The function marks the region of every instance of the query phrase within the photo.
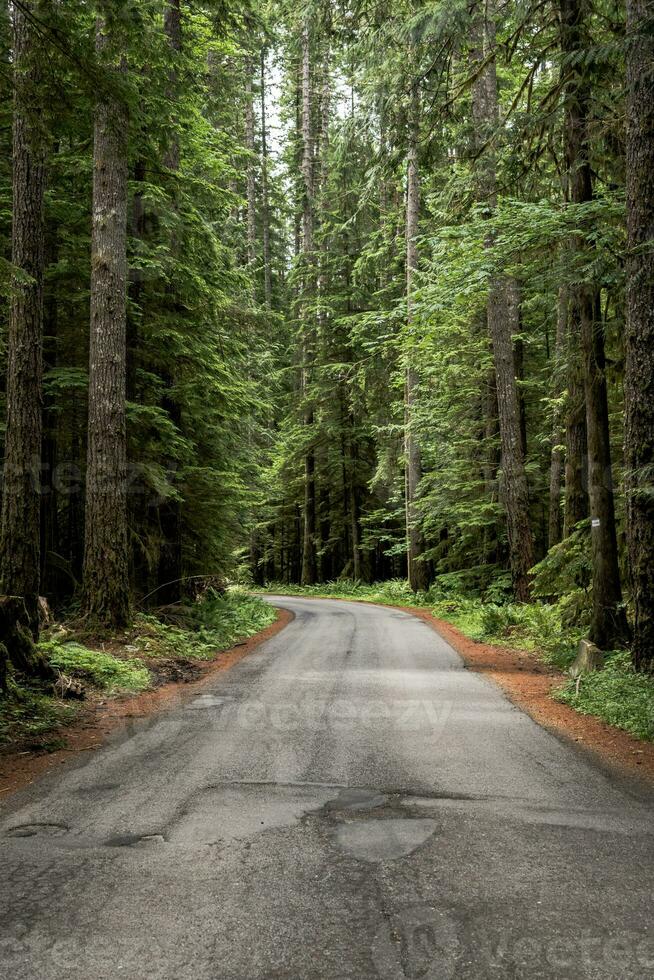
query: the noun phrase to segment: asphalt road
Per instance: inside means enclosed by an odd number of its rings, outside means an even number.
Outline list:
[[[458,655],[425,624],[401,611],[351,603],[280,598],[273,602],[294,612],[295,621],[196,696],[145,722],[10,799],[0,810],[0,976],[9,980],[82,980],[164,978],[182,980],[339,980],[346,978],[389,980],[505,977],[642,978],[654,975],[652,799],[645,790],[610,777],[513,707],[492,683],[464,669]]]

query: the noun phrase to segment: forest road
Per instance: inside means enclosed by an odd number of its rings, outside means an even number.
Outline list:
[[[451,648],[423,622],[402,611],[356,603],[279,597],[270,601],[295,613],[294,621],[196,696],[159,715],[135,723],[127,733],[6,800],[0,813],[0,976],[9,980],[80,980],[166,978],[173,980],[336,980],[366,978],[386,980],[506,977],[641,978],[654,974],[653,879],[654,833],[650,792],[612,777],[535,724],[483,676],[467,671]]]

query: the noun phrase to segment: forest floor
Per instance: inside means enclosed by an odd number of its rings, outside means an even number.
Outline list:
[[[175,626],[151,616],[138,615],[132,628],[119,636],[97,639],[70,625],[56,624],[48,630],[41,645],[64,677],[64,685],[80,686],[84,697],[78,700],[15,685],[9,697],[0,703],[0,799],[67,761],[72,755],[94,748],[150,714],[174,707],[196,693],[218,673],[231,667],[261,643],[283,628],[293,616],[241,591],[225,597],[199,604],[199,620],[192,625],[179,619]]]
[[[581,683],[595,686],[602,694],[594,700],[587,698],[593,710],[587,710],[586,702],[575,693],[575,685],[562,665],[566,658],[553,656],[545,649],[538,649],[531,640],[522,648],[503,643],[488,643],[470,634],[478,628],[478,617],[470,613],[470,605],[460,619],[466,630],[438,615],[430,605],[417,605],[406,602],[407,594],[404,583],[384,583],[378,594],[374,594],[375,585],[367,589],[372,595],[346,594],[349,586],[336,583],[304,589],[290,587],[280,589],[279,583],[271,584],[269,592],[319,598],[345,598],[399,608],[420,618],[434,628],[460,655],[469,669],[482,673],[500,686],[512,702],[523,709],[543,727],[591,752],[603,763],[614,769],[654,781],[654,742],[648,726],[654,723],[654,680],[636,678],[634,684],[628,673],[623,676],[621,655],[617,655],[621,669],[613,674],[610,661],[607,670],[586,676]],[[632,724],[638,735],[606,721],[601,714],[626,719],[625,724]],[[445,602],[439,608],[454,609],[455,604]],[[611,681],[618,679],[618,694],[611,686]],[[521,639],[520,631],[515,632],[517,640]],[[581,710],[574,704],[581,700]],[[637,737],[644,732],[650,737]],[[606,677],[597,683],[603,673]]]

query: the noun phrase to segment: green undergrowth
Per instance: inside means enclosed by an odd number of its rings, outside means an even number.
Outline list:
[[[654,741],[654,677],[636,672],[631,665],[629,652],[619,651],[607,656],[604,669],[582,675],[578,684],[572,678],[554,694],[555,699],[572,707],[583,714],[596,716],[608,723],[624,730],[641,739]]]
[[[452,624],[473,640],[509,648],[536,652],[545,662],[563,670],[567,669],[574,659],[578,642],[584,634],[584,629],[575,625],[565,624],[560,605],[539,603],[527,604],[500,604],[485,602],[478,598],[448,598],[436,602],[433,607],[434,615]]]
[[[413,593],[405,579],[394,579],[370,584],[348,579],[340,579],[312,586],[301,586],[277,582],[270,583],[259,591],[275,595],[292,595],[323,598],[340,598],[348,600],[361,600],[396,605],[410,605],[420,607],[430,606],[430,593]]]
[[[150,680],[149,671],[139,659],[127,659],[83,646],[75,642],[60,642],[52,640],[42,642],[39,647],[46,653],[51,664],[63,674],[83,681],[108,694],[141,691],[148,687]]]
[[[137,693],[151,687],[165,662],[210,660],[218,653],[259,632],[276,620],[276,610],[266,602],[239,589],[233,589],[222,596],[212,595],[189,606],[169,607],[167,622],[148,614],[138,613],[131,628],[123,633],[97,641],[60,623],[44,634],[39,646],[66,681],[81,682],[87,697],[113,697]],[[12,676],[6,694],[0,697],[0,744],[21,743],[27,747],[53,750],[60,747],[61,739],[47,740],[47,735],[75,719],[83,702],[64,699],[47,690],[23,683]]]
[[[173,622],[163,622],[155,616],[142,614],[135,620],[136,634],[131,642],[139,654],[145,657],[183,657],[194,660],[210,660],[219,652],[261,631],[274,622],[277,614],[273,607],[256,596],[251,595],[239,589],[232,589],[223,596],[214,596],[192,606],[180,608],[179,614],[173,613]]]
[[[77,714],[78,706],[48,695],[37,689],[11,681],[6,696],[0,696],[0,745],[11,743],[21,743],[26,749],[37,748],[48,750],[60,746],[51,740],[49,742],[44,739],[53,731],[71,722]]]

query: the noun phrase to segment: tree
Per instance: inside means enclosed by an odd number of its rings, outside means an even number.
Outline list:
[[[654,32],[654,3],[650,0],[627,0],[627,225],[628,229],[626,358],[625,391],[626,400],[625,449],[627,504],[627,538],[634,611],[633,662],[638,669],[654,670],[654,272]]]
[[[625,642],[627,635],[626,615],[622,603],[614,508],[607,389],[606,385],[604,341],[598,290],[591,282],[577,281],[570,286],[570,335],[578,340],[582,366],[588,445],[588,469],[593,571],[593,614],[589,638],[600,647],[609,648]],[[586,0],[561,0],[561,48],[565,59],[564,154],[569,201],[575,204],[587,204],[593,200],[593,191],[588,122],[591,92],[585,57],[589,45],[586,22]],[[582,235],[574,234],[570,244],[572,255],[583,253],[584,243]]]
[[[84,611],[92,618],[105,626],[120,628],[129,622],[130,597],[128,572],[127,507],[126,388],[126,301],[127,267],[128,145],[128,112],[121,83],[126,70],[125,58],[116,48],[120,43],[120,35],[112,18],[107,13],[97,22],[96,45],[99,60],[106,69],[106,78],[95,109],[91,281],[91,318],[89,372],[88,446],[87,453],[84,566]]]
[[[247,228],[248,262],[252,268],[256,260],[257,242],[256,222],[257,208],[255,160],[254,109],[253,82],[253,63],[252,58],[248,56],[245,61],[245,145],[249,155],[247,166]]]
[[[264,298],[267,308],[272,308],[272,278],[270,216],[269,179],[268,175],[269,169],[266,106],[266,49],[262,46],[260,54],[260,105],[261,127],[261,195],[262,239],[264,282]]]
[[[315,337],[310,302],[314,286],[314,196],[312,94],[311,51],[311,32],[310,17],[307,13],[302,23],[301,32],[301,112],[303,201],[302,208],[302,327],[302,384],[305,437],[308,443],[305,450],[304,463],[304,519],[301,581],[303,585],[312,585],[316,580],[317,573],[316,554],[316,501],[315,452],[312,440],[314,416],[310,393]]]
[[[564,458],[561,445],[564,435],[562,430],[560,409],[558,405],[554,408],[554,416],[552,425],[549,500],[548,529],[548,547],[551,548],[560,542],[562,533],[561,506],[561,495]],[[568,304],[567,287],[563,286],[559,289],[557,300],[557,313],[554,361],[554,380],[553,393],[556,400],[561,399],[561,377],[567,336]]]
[[[519,333],[519,292],[515,280],[502,274],[493,274],[490,282],[487,306],[487,319],[494,363],[502,456],[501,461],[508,539],[514,594],[519,601],[528,601],[530,597],[529,572],[533,564],[533,544],[529,513],[529,498],[521,431],[520,408],[516,379],[513,337]],[[496,176],[492,145],[494,130],[498,123],[498,102],[495,54],[495,11],[493,3],[483,3],[477,6],[475,29],[480,35],[478,76],[473,89],[473,112],[480,131],[486,139],[478,180],[480,197],[490,217],[497,203]],[[493,242],[490,234],[486,241],[487,250],[492,250]]]
[[[23,598],[32,633],[38,634],[38,603],[40,576],[40,474],[42,420],[42,350],[43,338],[45,143],[41,113],[44,98],[42,78],[43,52],[39,45],[35,17],[46,12],[46,4],[24,3],[13,7],[13,61],[14,83],[13,129],[12,229],[11,252],[14,271],[9,309],[7,384],[7,416],[2,500],[0,574],[3,591]]]
[[[413,411],[418,385],[418,374],[412,356],[409,352],[409,362],[406,367],[404,404],[405,420],[405,500],[407,547],[407,571],[409,583],[413,591],[424,591],[428,586],[427,566],[421,559],[424,548],[424,537],[417,523],[416,500],[418,487],[422,474],[421,454],[418,440],[414,431]],[[406,221],[406,288],[407,324],[409,333],[412,329],[414,277],[418,269],[418,247],[417,243],[420,205],[420,183],[418,159],[419,114],[420,108],[418,82],[412,80],[408,119]]]

